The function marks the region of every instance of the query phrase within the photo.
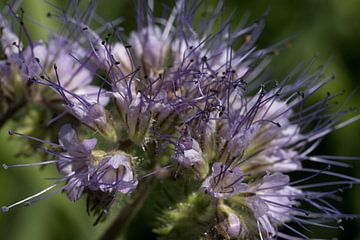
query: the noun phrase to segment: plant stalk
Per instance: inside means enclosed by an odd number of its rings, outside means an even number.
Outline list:
[[[124,208],[121,211],[112,223],[99,239],[102,240],[111,240],[115,239],[123,234],[126,227],[132,220],[135,217],[142,206],[149,192],[150,192],[151,186],[155,177],[151,176],[143,182],[141,187],[137,192],[132,202]]]

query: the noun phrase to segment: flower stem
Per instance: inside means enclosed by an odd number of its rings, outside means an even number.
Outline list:
[[[23,100],[22,100],[16,104],[10,107],[0,118],[0,129],[2,128],[4,124],[20,110],[26,105],[26,102],[24,98]]]
[[[152,183],[154,179],[153,175],[143,182],[141,187],[137,192],[131,203],[124,208],[122,210],[115,219],[112,223],[100,238],[100,240],[110,240],[115,239],[123,234],[126,227],[136,215],[140,209],[144,202],[147,196],[150,191]]]

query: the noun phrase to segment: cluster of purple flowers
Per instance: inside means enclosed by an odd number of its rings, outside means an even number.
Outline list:
[[[224,21],[218,20],[223,10],[223,2],[219,3],[211,16],[197,19],[198,2],[178,1],[165,19],[152,17],[153,7],[142,0],[138,13],[138,30],[125,37],[116,25],[109,24],[105,32],[94,31],[83,19],[69,16],[56,16],[76,34],[76,40],[69,35],[52,35],[47,42],[32,42],[24,47],[19,36],[13,33],[8,24],[1,18],[1,54],[7,58],[1,61],[0,72],[1,96],[10,96],[18,80],[25,89],[29,86],[38,89],[25,97],[35,100],[45,93],[47,101],[63,102],[63,114],[73,115],[94,138],[79,140],[75,129],[68,123],[59,130],[58,144],[42,140],[13,131],[10,132],[52,146],[43,150],[56,159],[32,164],[4,165],[4,168],[39,165],[55,164],[61,176],[47,189],[14,204],[2,208],[5,212],[18,204],[30,204],[60,191],[65,191],[70,201],[77,201],[84,193],[110,196],[111,202],[120,194],[132,194],[146,177],[164,180],[174,177],[192,179],[196,196],[210,198],[215,220],[204,234],[220,235],[225,239],[308,239],[302,230],[311,225],[340,229],[339,219],[351,216],[339,211],[329,203],[342,189],[360,181],[356,178],[330,171],[328,166],[344,166],[343,158],[335,156],[313,156],[312,152],[326,135],[357,120],[359,115],[343,123],[341,118],[349,112],[341,106],[333,113],[328,112],[333,106],[332,95],[310,105],[305,101],[332,79],[324,77],[323,67],[311,73],[308,66],[294,70],[280,83],[270,81],[264,73],[273,54],[281,48],[281,43],[261,50],[256,47],[256,42],[264,27],[264,17],[249,25],[233,28],[231,18]],[[101,87],[90,84],[95,77],[102,80]],[[331,177],[324,182],[316,180],[323,175]],[[326,191],[318,191],[321,186],[331,187]],[[300,173],[296,179],[292,180],[292,172]],[[146,160],[152,163],[145,166]],[[240,42],[240,47],[234,48]]]

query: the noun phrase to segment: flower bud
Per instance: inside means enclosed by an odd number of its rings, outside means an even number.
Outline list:
[[[207,175],[208,171],[208,165],[203,158],[202,150],[201,149],[198,142],[186,133],[184,133],[184,135],[180,137],[177,143],[175,150],[175,158],[178,163],[182,166],[188,168],[192,167],[195,171],[195,172],[199,174],[200,178],[204,178]]]
[[[74,116],[80,120],[80,121],[98,132],[107,139],[114,142],[117,140],[117,134],[110,116],[103,106],[97,103],[95,103],[88,107],[80,104],[71,106],[66,104],[66,109]]]
[[[218,206],[218,210],[220,215],[223,219],[220,223],[221,225],[225,230],[231,239],[236,239],[239,237],[241,230],[241,224],[240,220],[235,211],[223,203],[219,203]]]
[[[135,83],[129,81],[130,86],[126,86],[127,83],[123,82],[119,82],[116,86],[116,91],[114,91],[113,95],[115,99],[116,105],[119,112],[122,120],[126,125],[129,138],[135,143],[141,143],[144,139],[147,133],[150,126],[151,120],[151,114],[149,110],[149,104],[146,99],[142,96],[141,92],[135,92]]]

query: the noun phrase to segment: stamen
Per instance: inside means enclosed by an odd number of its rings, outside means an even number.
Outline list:
[[[164,171],[162,170],[168,169],[174,166],[173,164],[170,164],[164,167],[162,167],[156,170],[144,175],[140,177],[139,176],[139,180],[143,180],[143,179],[158,173],[159,172]]]
[[[306,177],[302,179],[295,181],[291,182],[290,185],[292,185],[292,186],[305,181],[312,179],[320,175],[321,175],[321,173],[325,171],[330,170],[331,166],[329,164],[327,167],[321,170],[320,170],[314,174],[308,177]]]
[[[47,144],[58,147],[62,147],[60,145],[49,141],[44,140],[31,136],[24,134],[19,133],[13,130],[10,130],[8,131],[9,135],[17,135],[25,138],[28,139],[43,143],[43,144]]]
[[[52,119],[47,123],[47,127],[51,126],[50,125],[58,120],[64,116],[69,112],[65,111],[63,112]]]
[[[20,164],[15,164],[11,165],[3,164],[2,166],[6,171],[8,168],[23,167],[34,166],[38,166],[50,164],[59,162],[59,160],[48,160],[50,161],[45,161],[36,163]]]
[[[354,182],[352,183],[360,183],[360,179],[352,177],[347,175],[334,172],[324,171],[322,171],[321,174],[332,176],[333,176],[344,179],[349,180]],[[305,168],[301,168],[303,169],[299,169],[299,171],[308,172],[312,172],[316,173],[320,171],[316,169]]]
[[[26,203],[24,204],[29,204],[28,202],[32,199],[37,197],[52,189],[58,185],[59,184],[58,182],[54,184],[37,193],[26,198],[9,206],[3,206],[2,209],[3,212],[7,212],[12,208],[21,204]]]

